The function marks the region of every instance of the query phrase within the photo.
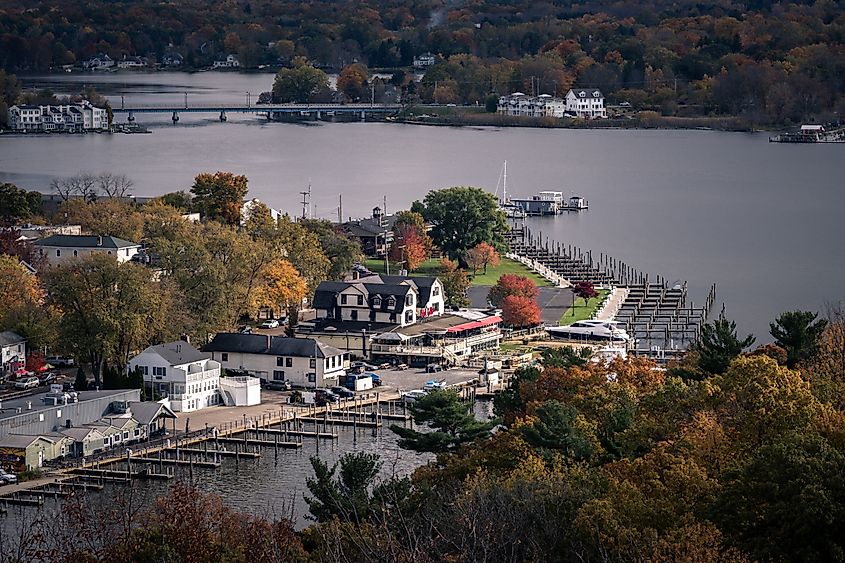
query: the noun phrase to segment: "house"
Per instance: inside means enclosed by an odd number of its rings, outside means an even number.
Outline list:
[[[21,368],[25,367],[26,359],[26,339],[13,331],[4,331],[0,333],[0,376],[5,377]]]
[[[571,89],[566,96],[566,111],[567,115],[585,119],[606,118],[607,115],[604,103],[604,97],[600,90],[596,89]]]
[[[161,64],[168,67],[177,67],[182,65],[184,61],[183,57],[180,53],[174,52],[168,52],[163,55],[161,60]]]
[[[11,434],[0,439],[0,465],[6,472],[17,473],[42,467],[43,463],[54,458],[55,441],[45,436]]]
[[[374,207],[371,217],[346,222],[341,225],[341,229],[351,238],[358,241],[365,256],[376,257],[384,257],[393,239],[393,234],[392,230],[396,220],[396,215],[385,215],[380,207]]]
[[[85,99],[81,102],[76,104],[54,105],[14,105],[9,108],[7,114],[7,121],[11,130],[22,132],[78,132],[109,129],[108,110],[94,106]]]
[[[66,455],[69,457],[87,457],[105,449],[104,442],[104,436],[98,427],[85,426],[65,428],[58,431],[58,435],[62,436],[71,441]]]
[[[112,255],[121,263],[129,261],[137,254],[140,248],[139,244],[110,236],[76,235],[52,235],[34,243],[42,257],[51,265],[58,265],[79,257],[88,256],[95,253]]]
[[[430,52],[427,52],[423,54],[413,58],[413,66],[416,68],[423,68],[434,65],[436,62],[436,56]]]
[[[316,388],[336,385],[348,366],[348,355],[340,350],[311,338],[293,338],[260,334],[218,333],[209,344],[203,347],[203,351],[210,352],[213,359],[229,370],[245,372],[266,381],[290,381],[293,386]]]
[[[210,354],[201,352],[183,340],[149,347],[130,360],[128,367],[130,371],[140,368],[146,387],[154,393],[169,399],[171,409],[176,412],[189,412],[221,404],[223,399],[219,393],[221,370],[221,364],[211,358]]]
[[[442,284],[437,278],[378,275],[375,274],[354,280],[341,282],[335,281],[324,281],[317,287],[312,304],[316,312],[316,319],[324,324],[328,321],[343,322],[357,322],[407,326],[415,323],[418,319],[442,314],[445,309]]]
[[[147,67],[148,60],[145,58],[137,56],[128,56],[124,55],[123,59],[117,62],[117,67],[120,69],[136,69],[143,68]]]
[[[538,96],[529,96],[521,92],[514,92],[516,93],[500,97],[498,103],[497,112],[504,115],[530,117],[548,117],[563,118],[566,108],[566,101],[562,99],[546,94],[542,94]]]
[[[92,70],[104,69],[112,67],[115,65],[115,61],[106,54],[101,53],[93,56],[82,63],[83,69]]]
[[[215,60],[213,63],[213,68],[236,68],[240,66],[237,56],[233,54],[228,54],[225,59],[219,60]]]
[[[129,402],[129,409],[132,415],[143,430],[144,437],[149,438],[166,431],[166,423],[168,419],[175,419],[176,415],[163,401],[155,402],[148,401],[144,402]]]
[[[32,241],[56,234],[67,235],[81,235],[81,225],[35,225],[27,223],[13,227],[26,239]]]
[[[244,202],[241,208],[241,224],[244,225],[253,212],[253,209],[258,205],[266,205],[257,198],[253,198]],[[278,222],[282,218],[283,214],[282,212],[267,205],[272,221]]]

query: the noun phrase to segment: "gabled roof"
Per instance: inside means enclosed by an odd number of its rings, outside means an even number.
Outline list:
[[[372,236],[383,235],[385,231],[390,232],[397,218],[397,215],[383,215],[378,219],[372,217],[351,221],[343,224],[343,229],[354,236]]]
[[[4,346],[13,345],[25,342],[27,340],[18,334],[12,331],[4,331],[0,333],[0,346]]]
[[[276,336],[270,338],[270,347],[268,348],[267,335],[257,334],[225,333],[217,333],[209,344],[202,349],[207,352],[218,352],[241,353],[314,358],[324,358],[330,356],[342,355],[342,351],[311,338],[295,338]]]
[[[116,237],[108,236],[103,237],[84,235],[61,235],[59,234],[44,238],[34,243],[37,246],[63,247],[74,248],[100,248],[115,249],[141,246],[139,244],[121,239]]]
[[[0,447],[23,448],[24,449],[33,443],[41,439],[53,442],[55,441],[44,436],[15,434],[10,434],[0,439]]]
[[[173,342],[151,346],[145,349],[144,352],[153,352],[160,356],[172,366],[181,365],[195,362],[210,358],[210,355],[202,352],[198,350],[189,343],[182,341]]]
[[[579,89],[574,89],[570,90],[570,93],[573,93],[577,98],[582,99],[603,99],[604,97],[600,90],[596,89],[590,89],[583,88]]]
[[[175,413],[164,404],[156,402],[129,402],[129,408],[133,418],[140,424],[148,425],[159,418],[176,418]]]
[[[69,437],[77,442],[82,441],[90,435],[95,432],[102,436],[102,432],[96,428],[85,426],[81,426],[79,427],[63,428],[57,431],[60,434]]]

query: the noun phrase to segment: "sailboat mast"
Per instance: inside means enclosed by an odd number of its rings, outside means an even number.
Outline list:
[[[505,159],[503,169],[503,204],[508,204],[507,191],[507,162]]]

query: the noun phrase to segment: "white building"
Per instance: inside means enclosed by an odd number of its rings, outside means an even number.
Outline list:
[[[106,54],[101,53],[86,60],[82,63],[83,68],[91,70],[103,69],[112,67],[115,65],[115,61]]]
[[[213,64],[213,68],[236,68],[240,66],[237,56],[233,54],[228,54],[225,59],[221,60],[215,60]]]
[[[94,106],[86,100],[77,104],[57,105],[16,105],[9,108],[7,121],[11,130],[25,132],[80,132],[90,130],[103,130],[108,129],[108,110]]]
[[[117,62],[117,67],[120,69],[134,69],[145,68],[147,65],[147,59],[137,56],[125,56]]]
[[[414,58],[413,63],[414,68],[423,68],[434,65],[436,62],[436,56],[429,52],[428,52]]]
[[[161,396],[169,399],[171,409],[176,412],[188,412],[224,403],[224,398],[219,392],[221,385],[221,364],[212,359],[210,354],[201,352],[186,342],[178,341],[149,347],[129,361],[129,371],[139,368],[145,380],[145,386]]]
[[[402,326],[414,324],[419,318],[441,315],[445,309],[442,283],[435,277],[421,277],[392,276],[375,274],[348,282],[326,281],[321,283],[315,292],[313,303],[317,320],[324,320],[395,324]]]
[[[58,265],[67,261],[97,253],[112,255],[121,263],[131,260],[138,252],[140,248],[139,244],[110,236],[76,235],[52,235],[34,243],[42,257],[51,265]]]
[[[586,119],[603,118],[607,117],[603,94],[597,89],[572,89],[567,93],[566,100],[566,111],[567,115]]]
[[[260,334],[218,333],[203,350],[211,353],[211,357],[225,368],[245,372],[266,381],[290,381],[293,386],[316,388],[337,385],[340,377],[348,367],[348,355],[337,349],[310,338],[293,338]]]
[[[529,96],[520,92],[516,92],[510,95],[500,97],[497,110],[498,113],[513,116],[536,117],[554,117],[559,118],[563,117],[566,109],[566,104],[565,100],[546,94],[542,94],[538,96]]]
[[[25,366],[26,350],[26,339],[13,331],[4,331],[0,333],[0,375],[6,376],[20,368]]]
[[[249,217],[250,217],[255,207],[260,204],[266,205],[257,198],[253,198],[244,202],[241,209],[241,224],[244,225]],[[282,212],[269,206],[267,206],[272,220],[277,222],[283,216]]]

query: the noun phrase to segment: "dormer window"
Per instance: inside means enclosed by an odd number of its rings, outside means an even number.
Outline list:
[[[593,94],[594,97],[598,98],[600,96],[600,92],[599,91],[595,91]]]
[[[583,98],[584,97],[586,97],[586,93],[583,91],[582,90],[579,94],[579,96]]]
[[[372,300],[372,303],[374,307],[379,308],[382,306],[382,299],[380,295],[375,295]]]
[[[395,308],[396,304],[396,300],[395,296],[389,296],[388,298],[388,302],[387,300],[388,306],[390,309]]]

